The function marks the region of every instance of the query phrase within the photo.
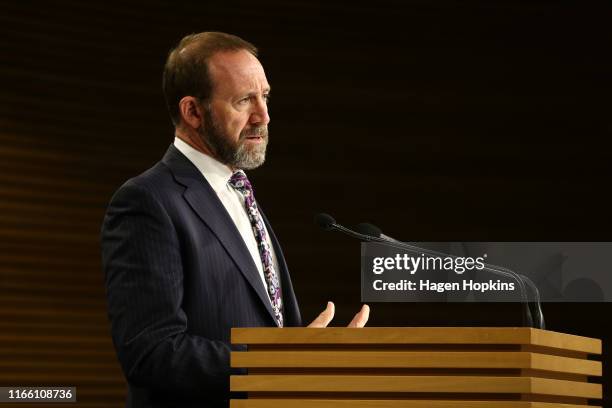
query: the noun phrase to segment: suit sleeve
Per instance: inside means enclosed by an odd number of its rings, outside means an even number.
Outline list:
[[[134,385],[148,387],[185,396],[216,396],[227,398],[229,394],[229,364],[230,346],[226,343],[187,334],[187,318],[181,306],[183,298],[183,270],[177,233],[168,214],[151,191],[128,181],[113,197],[104,220],[102,230],[102,256],[113,341],[126,378]]]

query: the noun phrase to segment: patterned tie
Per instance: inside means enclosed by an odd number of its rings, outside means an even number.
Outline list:
[[[264,271],[264,275],[268,288],[268,293],[278,326],[283,328],[282,299],[281,290],[279,280],[273,264],[272,257],[263,220],[256,203],[252,186],[243,170],[237,170],[229,180],[229,184],[243,195],[245,200],[245,205],[249,219],[251,223],[258,247]]]

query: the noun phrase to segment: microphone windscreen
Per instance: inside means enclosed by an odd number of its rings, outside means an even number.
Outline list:
[[[361,223],[356,226],[355,230],[359,233],[365,235],[377,237],[381,237],[382,234],[382,230],[376,226],[372,224],[368,223]]]
[[[325,230],[331,230],[333,225],[337,223],[336,222],[334,218],[328,214],[324,213],[319,213],[315,215],[314,219],[316,224],[321,228]]]

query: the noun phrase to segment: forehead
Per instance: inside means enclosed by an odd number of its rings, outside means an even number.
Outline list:
[[[232,94],[236,94],[252,92],[261,92],[267,90],[269,86],[264,70],[258,59],[246,50],[221,52],[214,55],[210,58],[208,64],[209,72],[213,85],[213,93],[217,96],[229,96]]]

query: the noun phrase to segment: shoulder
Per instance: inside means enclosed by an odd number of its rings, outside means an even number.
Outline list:
[[[167,225],[171,223],[168,209],[169,197],[175,194],[171,192],[172,184],[172,177],[171,172],[161,161],[142,173],[128,180],[118,188],[110,200],[106,209],[102,225],[102,234],[122,228],[142,229],[142,225],[153,226]]]
[[[177,184],[170,169],[162,162],[158,162],[152,167],[140,174],[129,179],[121,185],[113,195],[110,202],[111,205],[117,201],[130,200],[151,200],[159,202],[163,202],[171,195],[175,192],[179,193],[184,189]]]

